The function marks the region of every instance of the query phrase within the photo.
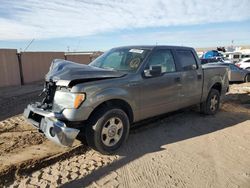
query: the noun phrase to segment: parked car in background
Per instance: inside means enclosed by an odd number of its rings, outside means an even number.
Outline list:
[[[250,58],[250,49],[241,49],[240,51],[242,54],[241,58],[243,59],[244,58]]]
[[[214,58],[210,58],[204,59],[205,58],[200,59],[202,66],[203,64],[214,63],[231,63],[231,61],[230,60],[226,60],[222,58],[224,57],[218,57]]]
[[[243,69],[246,69],[250,71],[250,58],[245,58],[243,59],[237,63],[236,64],[237,66]]]
[[[216,58],[220,58],[221,57],[222,58],[223,57],[222,53],[221,53],[216,50],[210,50],[212,51],[208,51],[203,54],[202,58],[205,59]]]
[[[239,67],[234,64],[230,63],[211,63],[206,65],[209,65],[213,66],[214,65],[219,66],[217,65],[227,66],[229,69],[228,73],[228,77],[230,82],[250,82],[250,71],[249,71],[245,69],[243,69]]]
[[[242,58],[243,57],[241,52],[226,52],[223,54],[224,58],[225,58],[229,60],[233,63],[235,63],[239,62]]]
[[[228,59],[230,58],[223,57],[223,62],[226,63],[233,63],[233,60]]]

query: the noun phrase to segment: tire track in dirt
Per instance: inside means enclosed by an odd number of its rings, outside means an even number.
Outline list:
[[[32,146],[33,145],[37,145],[42,144],[45,139],[43,135],[42,135],[32,126],[26,123],[24,117],[20,115],[4,120],[5,121],[0,121],[0,156],[5,155],[12,152],[16,152],[23,149],[23,148]]]
[[[11,153],[13,152],[15,153],[21,150],[26,147],[29,147],[33,145],[37,145],[42,144],[45,140],[44,136],[37,132],[31,131],[26,131],[24,132],[14,132],[4,133],[0,135],[1,144],[0,147],[0,156],[4,154],[5,156],[7,153]],[[11,141],[10,139],[11,136]]]
[[[92,172],[110,164],[117,159],[117,156],[108,156],[102,155],[92,150],[88,150],[84,155],[79,155],[60,161],[55,164],[42,169],[33,173],[29,175],[25,175],[22,179],[17,180],[9,187],[57,187],[71,181],[76,180],[88,175]],[[118,175],[112,174],[105,180],[100,181],[92,184],[91,186],[95,186],[99,185],[100,186],[104,185],[111,179]]]
[[[180,176],[178,171],[173,166],[171,162],[175,161],[169,161],[168,158],[173,159],[171,158],[178,159],[169,151],[163,155],[160,151],[165,149],[162,148],[158,151],[153,152],[155,153],[147,152],[146,148],[156,144],[152,143],[156,141],[150,138],[151,133],[153,136],[155,131],[164,132],[166,130],[162,127],[158,127],[158,129],[162,129],[160,131],[153,128],[150,132],[150,134],[145,134],[140,135],[140,139],[144,142],[139,142],[136,134],[132,134],[129,139],[134,141],[137,140],[136,143],[140,143],[140,145],[132,144],[131,143],[125,146],[124,153],[128,153],[132,156],[137,156],[136,161],[132,159],[127,159],[131,156],[126,156],[129,157],[125,160],[132,161],[126,165],[122,166],[118,171],[119,176],[118,177],[118,182],[120,182],[120,187],[152,187],[152,185],[157,185],[157,187],[171,187],[171,185],[178,187],[187,187],[187,181],[181,176]],[[167,119],[154,122],[157,124],[159,122],[163,123],[169,119]],[[159,137],[157,142],[164,142],[162,138]],[[178,118],[178,115],[174,116]],[[180,117],[182,114],[179,114]],[[144,156],[147,155],[147,157]],[[163,159],[166,158],[166,160]]]
[[[12,132],[20,132],[32,130],[34,130],[36,129],[32,127],[34,126],[27,125],[26,121],[25,123],[25,118],[21,115],[17,115],[19,116],[16,116],[6,119],[2,121],[0,121],[0,135],[1,133]]]

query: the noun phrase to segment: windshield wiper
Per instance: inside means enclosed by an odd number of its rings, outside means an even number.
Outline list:
[[[101,67],[101,68],[109,70],[116,70],[116,69],[109,67]]]

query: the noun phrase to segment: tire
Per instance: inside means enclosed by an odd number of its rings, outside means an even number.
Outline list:
[[[129,123],[129,119],[126,113],[123,110],[116,108],[107,109],[109,108],[103,108],[99,110],[90,118],[89,124],[87,125],[85,135],[86,133],[86,140],[89,146],[103,154],[111,154],[118,150],[128,137],[130,125]]]
[[[216,114],[219,108],[220,104],[220,95],[219,91],[215,89],[211,89],[205,102],[201,103],[201,113],[208,115],[212,115]]]
[[[250,82],[250,74],[247,74],[245,77],[244,81],[246,82]]]

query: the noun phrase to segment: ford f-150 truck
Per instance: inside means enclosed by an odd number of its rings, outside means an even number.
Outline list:
[[[24,112],[24,117],[46,135],[48,139],[65,146],[71,146],[77,135],[82,131],[88,144],[93,148],[103,153],[111,153],[117,150],[125,141],[129,133],[130,125],[141,120],[197,104],[200,105],[201,113],[213,115],[218,111],[220,102],[220,97],[225,94],[228,88],[228,77],[227,68],[223,66],[210,66],[202,67],[200,62],[194,49],[187,47],[165,46],[126,46],[111,49],[96,59],[88,65],[83,65],[64,60],[57,59],[52,62],[50,69],[45,78],[44,95],[44,99],[40,102],[28,105]]]

